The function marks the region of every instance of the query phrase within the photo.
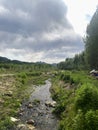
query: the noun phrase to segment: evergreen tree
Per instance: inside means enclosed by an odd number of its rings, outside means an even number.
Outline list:
[[[88,63],[90,66],[90,68],[93,68],[98,69],[98,9],[97,9],[92,18],[87,28],[86,44],[86,54]]]

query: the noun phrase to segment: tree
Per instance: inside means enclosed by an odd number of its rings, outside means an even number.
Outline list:
[[[82,53],[78,54],[77,54],[72,58],[66,58],[65,62],[61,62],[56,66],[60,69],[70,70],[74,69],[79,70],[88,68],[86,66],[85,56],[85,52],[83,51]]]
[[[90,66],[90,68],[93,68],[98,69],[98,7],[92,18],[87,28],[86,44],[85,46],[86,50],[86,55],[88,63]]]

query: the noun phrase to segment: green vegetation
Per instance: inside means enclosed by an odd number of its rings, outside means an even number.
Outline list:
[[[87,35],[85,41],[86,45],[85,48],[86,46],[85,52],[86,50],[86,59],[91,69],[92,68],[98,69],[98,7],[92,18],[87,28]]]
[[[76,54],[74,58],[65,58],[67,59],[63,62],[58,63],[57,67],[59,68],[57,69],[68,70],[84,70],[88,69],[88,65],[86,59],[86,54],[87,53],[83,52],[80,54]]]
[[[57,104],[54,111],[53,111],[59,118],[60,119],[59,130],[98,130],[98,81],[92,77],[87,74],[86,72],[80,71],[62,71],[64,72],[59,72],[57,76],[53,79],[53,85],[51,89],[53,99],[56,100]]]
[[[13,67],[9,65],[12,65],[10,64],[4,63],[3,62],[2,67],[5,69],[0,68],[1,72],[0,73],[0,130],[8,130],[12,129],[13,126],[14,128],[15,123],[14,123],[9,119],[12,117],[16,117],[17,119],[17,114],[21,105],[22,101],[27,100],[25,99],[29,98],[30,93],[34,91],[34,88],[31,86],[34,85],[44,84],[46,79],[48,79],[51,75],[51,71],[48,73],[49,70],[52,70],[52,66],[48,65],[43,65],[45,64],[39,66],[39,64],[35,66],[33,63],[33,65],[25,64],[13,64]],[[3,66],[5,64],[6,64],[7,68]],[[35,101],[35,103],[38,103],[40,101]]]
[[[14,125],[13,122],[12,123],[9,117],[5,117],[7,118],[3,120],[0,120],[0,130],[10,130],[13,126]]]
[[[77,112],[80,108],[85,114],[86,111],[87,113],[87,111],[92,109],[93,110],[97,110],[98,108],[98,88],[96,88],[93,84],[89,83],[85,84],[84,84],[76,91],[75,106]]]
[[[76,54],[74,58],[68,58],[63,62],[61,62],[57,65],[58,69],[62,70],[66,70],[64,71],[61,71],[53,80],[53,86],[51,90],[52,92],[52,97],[57,101],[57,105],[54,111],[55,114],[59,117],[61,121],[60,120],[59,130],[98,130],[98,83],[97,76],[94,80],[94,77],[89,76],[87,72],[88,71],[92,69],[97,69],[98,71],[98,7],[92,18],[87,28],[87,34],[85,38],[84,39],[85,45],[85,49],[82,53],[78,54]],[[71,70],[69,71],[65,71],[67,70]]]

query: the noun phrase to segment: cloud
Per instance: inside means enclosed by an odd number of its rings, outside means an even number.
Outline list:
[[[0,51],[0,55],[5,56],[9,58],[27,61],[36,61],[41,60],[49,62],[58,62],[66,58],[67,57],[72,57],[74,54],[83,50],[82,38],[74,32],[72,25],[71,25],[66,16],[67,14],[67,7],[63,1],[64,0],[27,0],[16,0],[18,1],[9,0],[9,2],[6,0],[0,0],[0,46],[1,44]]]

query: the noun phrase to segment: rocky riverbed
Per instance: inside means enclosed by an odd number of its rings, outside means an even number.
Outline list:
[[[51,97],[50,91],[49,90],[51,86],[51,82],[48,80],[47,80],[45,85],[37,86],[35,87],[35,91],[31,94],[29,100],[25,102],[23,102],[21,107],[19,111],[19,115],[18,116],[19,122],[17,126],[16,130],[57,130],[58,122],[57,118],[53,114],[52,112],[55,106],[56,102],[53,101]]]

